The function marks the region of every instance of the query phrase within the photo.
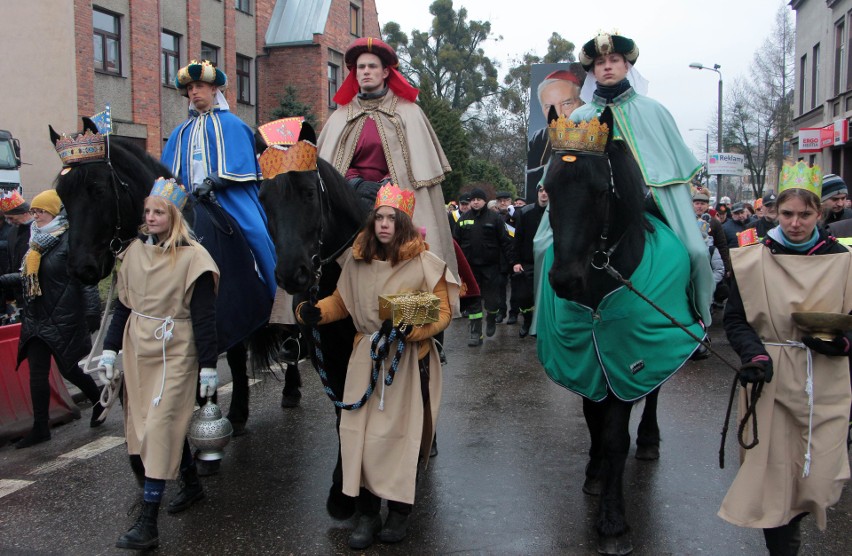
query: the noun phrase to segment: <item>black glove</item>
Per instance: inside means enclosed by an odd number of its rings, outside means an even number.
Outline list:
[[[17,287],[21,285],[21,274],[16,272],[17,273],[10,273],[0,276],[0,288],[13,288]]]
[[[382,324],[379,331],[379,336],[385,337],[389,336],[393,327],[393,323],[391,319],[385,319]]]
[[[304,324],[308,326],[315,326],[320,322],[322,317],[321,310],[315,305],[310,302],[303,302],[297,307],[299,320]]]
[[[755,384],[762,382],[771,382],[773,375],[773,365],[771,359],[765,360],[753,360],[742,365],[738,373],[740,382],[743,387],[750,383]]]
[[[94,333],[100,328],[101,320],[99,315],[86,315],[86,323],[90,334]]]
[[[218,191],[226,188],[226,180],[217,175],[208,175],[199,186],[197,186],[193,193],[197,197],[208,195],[212,192]]]
[[[403,323],[399,323],[401,324],[397,327],[398,339],[401,341],[405,341],[413,329],[414,327],[411,325]]]
[[[850,352],[850,343],[845,335],[838,335],[831,340],[827,341],[811,336],[804,336],[801,341],[810,349],[820,354],[828,356],[848,356]]]

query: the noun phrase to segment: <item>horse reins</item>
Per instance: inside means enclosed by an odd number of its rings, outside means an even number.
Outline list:
[[[606,199],[606,207],[603,227],[598,244],[598,249],[593,253],[590,264],[594,269],[606,271],[611,277],[634,293],[674,325],[682,330],[725,364],[736,373],[734,378],[729,397],[719,453],[719,462],[720,468],[724,468],[724,459],[725,445],[729,423],[739,375],[739,369],[733,365],[702,338],[698,337],[685,326],[646,296],[636,289],[630,280],[626,279],[611,265],[610,258],[620,244],[624,234],[610,247],[606,248],[610,224],[610,216],[611,196],[618,196],[615,188],[611,163],[607,155],[602,155],[606,157],[610,175],[610,185]],[[759,443],[757,426],[756,405],[762,392],[763,384],[759,382],[752,387],[751,398],[746,400],[746,411],[739,424],[737,438],[741,447],[747,450],[753,448]],[[746,444],[743,437],[744,432],[750,419],[752,420],[753,442]]]

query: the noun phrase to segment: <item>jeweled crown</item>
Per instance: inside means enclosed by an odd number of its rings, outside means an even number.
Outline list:
[[[820,167],[816,165],[810,167],[805,162],[801,161],[793,165],[785,165],[782,169],[779,181],[779,194],[785,190],[797,188],[809,191],[821,198],[823,176]]]
[[[603,153],[609,134],[609,125],[600,122],[596,117],[587,121],[575,122],[562,115],[557,119],[549,124],[548,131],[552,149],[558,151],[562,150],[584,152]]]
[[[317,170],[317,147],[308,141],[300,141],[286,150],[271,146],[262,153],[259,159],[259,163],[264,179],[271,179],[280,174],[292,171],[301,172]]]
[[[177,207],[179,211],[182,211],[188,198],[188,192],[172,178],[168,179],[161,177],[155,181],[150,194],[152,196],[158,196],[167,199]]]
[[[55,142],[55,149],[59,155],[64,166],[69,166],[82,163],[106,159],[106,140],[105,135],[88,130],[73,137],[63,135]]]
[[[378,192],[374,208],[378,208],[382,206],[389,206],[400,210],[407,214],[412,219],[415,205],[415,195],[413,191],[403,190],[396,185],[390,183],[381,187]]]

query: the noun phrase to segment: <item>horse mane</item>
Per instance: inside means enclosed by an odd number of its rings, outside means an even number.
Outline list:
[[[645,214],[645,199],[647,191],[641,169],[627,146],[622,142],[610,142],[605,149],[609,158],[620,206],[618,218],[625,222],[632,222],[627,231],[640,228],[650,231],[654,231]],[[623,213],[630,212],[630,216]]]
[[[330,203],[342,212],[346,219],[361,226],[365,221],[367,213],[362,209],[354,190],[347,182],[345,178],[332,164],[321,158],[317,158],[317,163],[319,175],[325,184]]]

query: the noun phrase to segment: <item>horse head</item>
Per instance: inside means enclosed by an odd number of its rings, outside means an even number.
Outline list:
[[[304,293],[315,283],[315,274],[323,263],[333,262],[334,256],[348,239],[352,239],[364,220],[354,195],[343,176],[330,164],[322,159],[316,158],[316,168],[309,169],[289,170],[264,180],[261,186],[260,201],[267,215],[268,229],[276,249],[277,261],[275,273],[277,284],[291,294]],[[311,126],[304,122],[299,140],[313,146],[315,135]]]
[[[619,270],[628,277],[642,256],[625,259],[624,255],[634,249],[637,241],[644,243],[643,235],[628,233],[634,226],[641,226],[645,223],[642,199],[644,192],[641,172],[626,147],[612,141],[613,121],[611,110],[607,107],[600,117],[600,123],[608,125],[609,133],[604,151],[600,153],[567,151],[554,149],[544,183],[549,199],[550,222],[553,233],[554,260],[549,275],[550,284],[559,297],[595,306],[607,291],[611,291],[616,285],[610,277],[600,269],[602,262],[618,255],[625,264]]]
[[[126,140],[107,136],[106,156],[102,158],[66,164],[55,182],[56,190],[64,205],[69,223],[69,272],[85,284],[94,284],[109,275],[113,267],[116,253],[130,240],[136,236],[141,222],[143,202],[157,176],[171,177],[171,173],[141,149]],[[83,118],[84,131],[65,136],[74,139],[87,132],[98,133],[97,126],[87,118]],[[55,146],[62,137],[50,125],[50,137]]]

